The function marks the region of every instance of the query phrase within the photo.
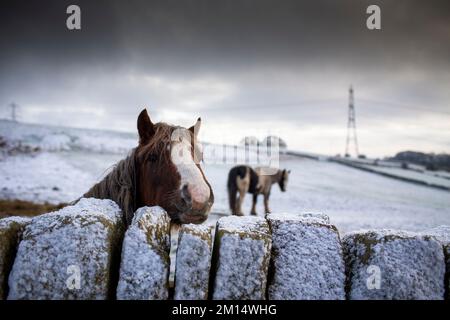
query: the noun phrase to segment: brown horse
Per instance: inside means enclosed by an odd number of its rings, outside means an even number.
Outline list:
[[[258,177],[257,192],[253,193],[252,205],[251,214],[256,216],[256,208],[257,198],[259,194],[262,194],[264,198],[264,209],[266,214],[271,213],[271,211],[269,208],[269,200],[271,189],[273,184],[278,183],[281,191],[285,192],[287,187],[290,171],[285,169],[279,170],[273,168],[267,167],[259,167],[254,169]]]
[[[117,163],[114,168],[103,180],[92,187],[83,197],[91,197],[114,200],[123,210],[127,224],[131,223],[135,210],[143,206],[160,206],[165,209],[173,221],[177,223],[200,223],[206,220],[210,209],[214,201],[213,191],[200,166],[202,158],[201,147],[197,141],[197,137],[201,122],[199,117],[196,124],[188,129],[163,123],[152,123],[145,108],[140,114],[137,121],[139,140],[138,146],[131,151],[128,157]]]

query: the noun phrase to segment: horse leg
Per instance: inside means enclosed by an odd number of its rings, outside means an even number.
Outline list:
[[[239,194],[239,198],[237,202],[237,207],[236,211],[237,211],[236,215],[242,216],[243,215],[242,208],[242,204],[244,200],[245,194],[249,191],[250,177],[248,169],[249,168],[246,168],[245,173],[243,177],[237,176],[236,181],[237,191],[238,189]]]
[[[264,197],[264,202],[265,212],[266,214],[271,213],[271,212],[268,205],[269,199],[270,194],[268,193],[266,194],[265,192]]]
[[[233,202],[234,200],[232,207],[232,213],[233,215],[237,215],[238,214],[239,202],[239,196],[237,191],[235,191],[233,195]]]
[[[241,190],[240,188],[239,193],[239,197],[237,203],[237,210],[236,215],[241,216],[243,215],[242,208],[242,204],[244,200],[245,194],[245,190]]]
[[[253,194],[252,207],[251,211],[251,215],[257,215],[256,208],[258,194],[256,192],[254,193]]]
[[[228,184],[228,197],[230,210],[233,215],[237,214],[236,213],[237,203],[237,191],[236,186],[229,183]]]

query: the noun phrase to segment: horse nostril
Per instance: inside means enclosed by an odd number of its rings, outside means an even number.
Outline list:
[[[196,184],[188,184],[188,192],[192,202],[192,207],[193,209],[198,211],[202,211],[206,208],[210,195],[209,189],[202,185]]]
[[[181,197],[184,202],[188,204],[191,203],[192,199],[188,189],[188,185],[186,184],[182,187],[181,192]]]

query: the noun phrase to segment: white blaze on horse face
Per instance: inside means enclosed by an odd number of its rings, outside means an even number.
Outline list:
[[[171,139],[172,140],[171,147],[171,158],[181,177],[180,192],[184,185],[188,185],[188,191],[192,198],[193,202],[204,205],[209,200],[210,194],[210,189],[204,178],[202,173],[193,157],[190,132],[186,129],[181,128],[173,131]]]

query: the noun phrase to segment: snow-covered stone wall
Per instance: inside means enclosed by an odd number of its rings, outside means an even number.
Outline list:
[[[182,226],[179,232],[178,245],[176,255],[175,282],[175,290],[174,299],[179,300],[204,300],[208,298],[209,282],[209,278],[211,263],[211,258],[213,241],[212,234],[212,228],[206,225],[200,225],[188,224]]]
[[[115,288],[111,286],[114,275],[114,259],[120,246],[123,229],[122,214],[117,204],[110,200],[89,199],[82,199],[75,205],[66,207],[58,211],[35,217],[25,226],[8,282],[9,288],[8,299],[109,299]]]
[[[125,300],[160,300],[168,298],[168,280],[170,264],[169,256],[170,246],[170,219],[166,212],[160,207],[144,207],[137,210],[131,224],[126,232],[123,244],[119,281],[117,291],[117,298]]]
[[[268,218],[272,232],[273,242],[273,276],[269,288],[269,298],[279,300],[340,300],[345,299],[345,268],[340,239],[337,229],[328,222],[328,217],[308,215],[278,214],[270,214]]]
[[[422,233],[433,237],[443,245],[446,264],[446,274],[445,279],[446,295],[446,299],[450,301],[450,226],[440,226],[426,231]]]
[[[171,248],[170,218],[161,207],[146,207],[138,209],[131,224],[126,232],[121,210],[113,201],[92,199],[82,199],[74,205],[32,219],[8,218],[0,219],[0,299],[19,299],[209,299],[373,299],[442,299],[449,297],[450,253],[450,227],[444,226],[418,233],[384,230],[358,231],[341,236],[327,216],[322,214],[269,214],[266,218],[229,216],[219,219],[214,229],[206,225],[182,225],[173,243],[179,243]],[[169,271],[173,270],[174,288],[170,288]]]
[[[445,267],[445,261],[443,247],[436,239],[430,236],[405,232],[386,230],[374,230],[376,231],[356,232],[347,235],[343,238],[348,272],[348,298],[360,300],[391,299],[400,300],[423,299],[443,299],[445,291],[444,283]]]
[[[8,288],[7,283],[7,278],[13,264],[16,252],[20,237],[24,227],[29,223],[30,219],[18,217],[9,217],[0,220],[0,299],[5,299],[7,295]]]
[[[266,292],[267,278],[272,243],[268,224],[266,220],[260,217],[247,216],[247,217],[230,216],[219,219],[216,229],[214,262],[213,276],[214,274],[212,299],[229,300],[261,300],[265,299]]]

